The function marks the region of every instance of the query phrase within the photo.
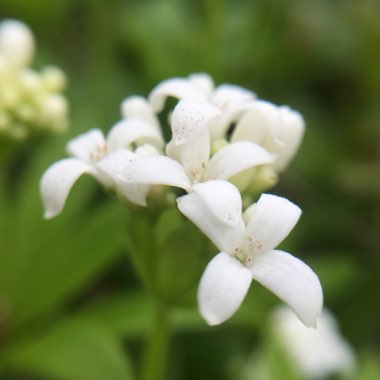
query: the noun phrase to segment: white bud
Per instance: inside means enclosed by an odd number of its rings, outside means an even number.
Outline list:
[[[32,59],[34,50],[34,39],[31,30],[26,25],[19,21],[9,19],[0,23],[0,55],[16,68],[24,67],[30,63]]]
[[[42,105],[41,114],[41,122],[45,125],[50,126],[57,130],[64,130],[66,127],[66,120],[68,109],[68,105],[65,97],[59,94],[50,94],[44,101]]]
[[[64,89],[64,88],[66,84],[66,79],[65,75],[62,70],[56,67],[52,66],[48,66],[43,69],[42,74],[42,78],[43,84],[46,90],[50,92],[58,92]]]

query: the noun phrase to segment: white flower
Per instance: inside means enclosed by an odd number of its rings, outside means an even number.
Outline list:
[[[315,327],[317,318],[322,308],[323,298],[321,286],[318,277],[306,264],[288,253],[274,249],[290,232],[299,219],[302,210],[286,199],[272,195],[263,194],[251,212],[246,225],[242,217],[242,203],[240,194],[234,186],[225,181],[211,181],[193,186],[193,192],[177,199],[179,210],[206,234],[221,252],[210,261],[201,279],[198,291],[198,299],[200,311],[205,320],[212,325],[220,324],[232,316],[241,304],[253,278],[269,289],[291,307],[305,325]]]
[[[9,19],[1,22],[0,25],[0,58],[4,60],[15,68],[20,68],[29,64],[32,59],[34,51],[34,40],[31,30],[23,23],[16,20]]]
[[[323,379],[337,373],[351,373],[355,366],[355,356],[351,346],[340,334],[338,325],[336,320],[333,316],[327,309],[323,309],[321,316],[319,320],[317,329],[311,329],[305,328],[288,308],[283,306],[275,310],[273,318],[273,328],[276,335],[280,340],[289,357],[302,374],[308,379]]]
[[[115,188],[118,194],[137,204],[146,205],[146,197],[149,190],[148,186],[120,183],[117,178],[127,165],[137,157],[141,156],[158,154],[163,145],[163,140],[156,124],[152,125],[146,121],[145,114],[141,113],[139,118],[135,117],[118,122],[110,131],[106,139],[100,130],[94,129],[83,134],[70,141],[67,146],[67,151],[73,157],[60,160],[52,165],[44,174],[41,180],[40,188],[45,208],[45,218],[52,218],[61,212],[72,187],[79,177],[85,173],[93,176],[106,187]],[[140,145],[136,150],[132,152],[133,145]]]
[[[278,172],[283,171],[287,166],[297,151],[302,139],[305,127],[303,118],[298,112],[293,110],[286,106],[278,106],[266,101],[257,100],[249,105],[247,109],[237,117],[235,117],[236,126],[233,131],[231,137],[231,142],[242,141],[252,141],[264,147],[267,151],[276,155],[276,158],[273,164],[274,169]],[[223,136],[226,126],[222,124],[218,133]]]
[[[216,121],[221,111],[215,107],[203,102],[188,101],[182,100],[177,105],[172,115],[171,124],[173,136],[166,148],[167,157],[163,156],[157,157],[146,157],[138,159],[126,167],[121,179],[127,183],[164,185],[177,186],[190,192],[193,184],[214,179],[228,179],[247,169],[261,165],[273,162],[274,157],[261,147],[253,142],[241,141],[226,145],[220,149],[211,157],[211,148],[209,126]]]
[[[149,98],[153,108],[156,112],[160,112],[164,107],[166,99],[170,96],[179,99],[193,101],[206,102],[223,110],[233,106],[251,101],[255,99],[256,95],[252,92],[239,86],[227,84],[220,85],[215,88],[212,78],[206,74],[194,74],[186,78],[173,78],[165,80],[156,86],[150,93]]]
[[[271,153],[277,154],[273,166],[276,172],[283,171],[296,153],[302,139],[304,130],[304,121],[300,114],[286,106],[277,106],[267,101],[257,100],[254,93],[242,87],[226,84],[215,87],[211,78],[206,74],[194,74],[186,78],[173,78],[162,82],[152,90],[149,99],[155,112],[159,112],[163,109],[167,96],[189,101],[203,102],[214,107],[221,111],[214,121],[208,125],[210,132],[211,142],[226,139],[232,125],[233,127],[230,142],[245,141],[255,142]]]

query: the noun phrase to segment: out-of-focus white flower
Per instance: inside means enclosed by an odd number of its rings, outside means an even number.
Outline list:
[[[23,23],[16,20],[9,19],[1,22],[0,25],[0,57],[15,68],[20,68],[26,66],[31,63],[34,52],[34,40],[33,35],[29,28]]]
[[[65,87],[65,76],[60,69],[50,66],[43,69],[40,73],[30,68],[34,52],[34,39],[31,31],[25,24],[16,20],[5,20],[0,23],[0,110],[3,115],[0,121],[0,137],[17,141],[21,141],[33,134],[44,132],[59,132],[67,128],[67,120],[68,106],[66,98],[60,93]]]
[[[272,325],[275,333],[286,351],[289,357],[301,373],[308,379],[323,379],[334,374],[349,374],[355,369],[355,356],[352,348],[346,340],[341,336],[337,322],[333,316],[328,310],[324,308],[318,322],[318,329],[312,329],[305,328],[294,315],[289,308],[283,306],[277,308],[274,312]]]
[[[220,324],[232,316],[241,305],[253,278],[269,289],[292,308],[302,322],[307,326],[315,326],[322,307],[323,299],[321,286],[318,278],[311,268],[298,259],[288,253],[273,249],[290,233],[302,213],[298,206],[283,198],[267,194],[263,194],[250,213],[247,224],[244,223],[242,216],[242,203],[239,191],[228,182],[219,180],[195,185],[192,193],[177,199],[179,210],[205,233],[221,252],[211,260],[202,276],[198,291],[199,309],[205,320],[211,325]]]
[[[176,107],[171,118],[172,138],[166,148],[167,157],[146,157],[136,160],[127,167],[122,175],[121,179],[127,183],[165,185],[176,186],[190,191],[193,185],[200,182],[204,182],[214,179],[228,179],[247,169],[272,162],[274,157],[256,143],[245,141],[240,141],[225,145],[210,157],[211,151],[209,124],[215,122],[220,112],[217,108],[206,103],[182,100]]]
[[[127,165],[137,157],[149,155],[159,155],[164,143],[156,124],[147,122],[144,112],[140,118],[136,117],[122,120],[112,127],[106,139],[100,130],[94,129],[83,134],[70,141],[67,146],[67,150],[71,157],[63,159],[53,164],[44,174],[41,180],[40,189],[45,209],[45,218],[52,218],[61,212],[72,187],[79,177],[84,174],[89,174],[96,178],[100,183],[109,188],[114,188],[119,195],[136,204],[146,205],[146,197],[149,190],[148,186],[120,183],[117,178]]]

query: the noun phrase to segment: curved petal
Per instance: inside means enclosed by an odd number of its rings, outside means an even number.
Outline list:
[[[165,156],[147,156],[143,157],[140,157],[129,164],[122,173],[121,180],[126,183],[135,184],[158,185],[167,185],[182,188],[187,191],[191,191],[191,184],[182,166],[177,162]]]
[[[121,180],[121,176],[126,167],[134,160],[136,159],[137,155],[126,149],[120,149],[112,153],[102,160],[96,166],[99,172],[108,182],[114,186],[118,195],[127,199],[131,202],[142,206],[146,206],[146,197],[149,191],[150,185],[130,184]]]
[[[148,143],[155,146],[160,149],[164,144],[162,137],[155,127],[142,120],[136,119],[129,119],[127,120],[121,120],[113,126],[109,132],[107,139],[107,144],[109,151],[114,151],[121,148],[127,148],[131,144],[136,142],[140,144]]]
[[[206,97],[198,87],[192,83],[188,79],[180,78],[172,78],[162,82],[155,87],[150,94],[148,98],[155,112],[160,112],[164,108],[165,102],[167,97],[173,97],[179,99],[184,99],[198,101],[206,101]]]
[[[177,161],[181,161],[180,151],[180,147],[176,146],[174,143],[173,139],[172,139],[166,144],[165,151],[166,155],[171,158]]]
[[[123,100],[121,107],[121,111],[123,118],[128,119],[137,119],[142,120],[155,127],[159,133],[160,130],[160,125],[157,117],[155,114],[153,109],[148,101],[144,97],[140,96],[130,96]]]
[[[236,103],[232,104],[226,109],[222,113],[218,119],[218,122],[211,124],[210,128],[210,132],[212,140],[223,139],[227,137],[226,135],[230,127],[234,126],[235,124],[239,122],[243,115],[254,107],[256,101],[246,101],[248,102]]]
[[[67,152],[72,156],[89,163],[93,163],[97,161],[107,154],[107,148],[105,139],[103,134],[101,130],[97,129],[93,129],[80,135],[70,141],[67,145]]]
[[[205,73],[194,73],[196,74],[191,74],[188,78],[189,82],[193,84],[207,97],[211,96],[212,92],[214,88],[214,84],[213,80],[210,75],[209,75]]]
[[[150,156],[160,156],[163,154],[157,148],[152,145],[148,144],[144,144],[144,145],[139,146],[135,149],[134,153],[139,157]]]
[[[218,86],[215,90],[213,95],[211,99],[212,104],[216,105],[220,109],[224,110],[232,106],[237,104],[251,101],[255,99],[256,95],[252,92],[242,87],[234,85],[228,84],[224,84]]]
[[[206,164],[209,160],[211,147],[210,140],[209,130],[205,128],[200,130],[197,134],[188,139],[186,143],[178,146],[174,146],[178,149],[171,149],[171,147],[168,148],[169,153],[174,154],[174,156],[177,151],[179,155],[179,160],[186,171],[188,175],[192,182],[196,182],[200,181]]]
[[[146,207],[147,203],[146,199],[148,195],[150,189],[150,185],[136,184],[131,184],[125,183],[121,181],[117,181],[116,190],[118,195],[125,198],[129,201],[135,204]]]
[[[109,183],[113,183],[119,179],[127,165],[136,158],[136,155],[132,152],[126,149],[118,149],[107,156],[96,164],[96,167],[101,175],[102,175],[107,179]]]
[[[242,218],[242,201],[240,193],[236,187],[227,181],[219,180],[204,182],[193,186],[193,191],[199,195],[204,204],[217,219],[228,225],[235,226],[241,225],[243,223]]]
[[[171,125],[174,143],[177,145],[185,144],[189,139],[193,137],[203,129],[207,128],[214,118],[220,114],[220,110],[204,102],[198,102],[186,100],[181,100],[175,108],[171,120]]]
[[[215,215],[215,210],[211,210],[197,193],[193,192],[184,196],[177,198],[177,203],[179,210],[197,226],[215,245],[220,250],[233,255],[241,246],[242,239],[244,230],[244,226],[243,222],[235,226],[226,223],[220,219],[219,215]]]
[[[246,228],[245,245],[245,249],[249,252],[256,254],[271,250],[287,237],[298,221],[301,214],[301,209],[297,206],[285,198],[268,194],[262,194],[254,208],[250,213],[250,219]]]
[[[238,260],[223,252],[221,252],[210,261],[203,274],[198,289],[198,301],[200,312],[209,325],[217,325],[223,322],[232,316],[240,306],[248,290],[252,280],[252,276],[249,270],[241,264]]]
[[[265,150],[265,149],[254,143],[246,141],[241,141],[232,144],[228,144],[215,153],[206,166],[205,174],[208,178],[223,179],[227,179],[241,172],[242,171],[252,167],[273,162],[274,157]]]
[[[259,100],[252,103],[247,112],[243,113],[237,123],[234,131],[231,137],[232,142],[245,140],[255,142],[272,152],[276,146],[282,147],[279,128],[281,124],[278,107],[271,103],[266,101]]]
[[[279,114],[281,122],[281,127],[280,136],[283,146],[279,147],[274,151],[277,155],[276,160],[274,164],[275,169],[280,172],[284,170],[287,166],[297,151],[303,137],[305,125],[302,115],[286,106],[279,107]]]
[[[253,278],[271,291],[290,306],[302,322],[307,326],[316,328],[317,320],[321,312],[323,304],[323,297],[322,288],[318,276],[314,273],[310,267],[297,258],[285,252],[277,250],[273,250],[254,257],[250,265],[250,269]]]
[[[88,164],[74,158],[66,158],[51,165],[43,175],[40,182],[40,191],[45,211],[43,216],[47,219],[51,218],[57,215],[62,211],[69,193],[74,184],[81,175],[87,173],[96,176],[96,170]]]

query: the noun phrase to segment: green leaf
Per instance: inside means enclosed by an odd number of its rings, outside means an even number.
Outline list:
[[[83,318],[90,319],[98,323],[101,323],[111,330],[117,337],[132,337],[144,336],[148,334],[153,323],[154,308],[152,299],[145,293],[138,291],[134,292],[131,291],[120,294],[106,295],[95,300],[86,306],[78,315]]]
[[[62,322],[38,336],[13,346],[2,358],[2,369],[4,373],[31,374],[45,377],[52,380],[128,380],[133,379],[131,367],[127,354],[122,350],[120,345],[110,332],[101,325],[84,319],[75,319]]]
[[[124,208],[117,202],[105,200],[103,196],[94,201],[94,189],[99,187],[92,178],[80,179],[71,192],[65,208],[57,218],[47,221],[42,218],[42,207],[38,189],[38,185],[41,175],[51,162],[51,147],[44,147],[24,170],[11,194],[2,191],[0,199],[0,224],[4,241],[0,245],[1,250],[0,289],[0,302],[13,313],[8,316],[13,327],[17,327],[34,317],[50,312],[61,306],[80,290],[92,283],[121,252],[123,246],[124,224]]]
[[[50,310],[61,304],[80,289],[90,284],[112,261],[120,252],[122,248],[124,228],[122,219],[118,214],[118,209],[112,204],[106,203],[81,219],[82,225],[74,230],[67,226],[61,231],[59,227],[60,223],[46,222],[45,235],[54,236],[54,244],[51,239],[46,245],[43,241],[44,236],[38,236],[42,241],[33,240],[33,255],[27,263],[20,262],[14,273],[15,285],[14,302],[15,308],[14,323],[18,324],[32,317]]]

